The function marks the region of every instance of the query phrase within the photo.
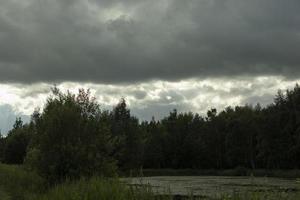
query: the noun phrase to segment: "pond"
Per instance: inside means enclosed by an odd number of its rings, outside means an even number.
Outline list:
[[[180,195],[184,196],[189,195],[208,197],[217,197],[224,194],[229,194],[266,193],[278,193],[290,196],[294,196],[299,195],[299,183],[294,179],[269,178],[265,177],[231,177],[209,176],[162,176],[158,177],[149,177],[127,178],[122,180],[131,185],[136,185],[138,186],[147,185],[151,186],[153,191],[158,194],[163,194]]]

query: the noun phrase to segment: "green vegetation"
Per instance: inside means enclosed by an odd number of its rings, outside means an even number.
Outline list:
[[[3,200],[9,200],[9,197],[7,193],[5,192],[3,192],[5,191],[0,188],[0,199]]]
[[[109,180],[111,179],[97,178],[94,177],[88,180],[84,179],[79,180],[75,182],[67,182],[61,185],[56,186],[50,190],[45,194],[36,196],[31,200],[53,200],[51,199],[59,200],[95,200],[99,199],[104,200],[149,200],[154,199],[154,196],[150,188],[145,187],[137,189],[138,188],[131,188],[126,186],[115,179]]]
[[[238,192],[238,188],[246,189],[252,187],[246,181],[225,178],[207,177],[201,177],[202,181],[201,184],[193,185],[197,188],[201,187],[204,194],[199,196],[195,189],[185,196],[172,196],[168,189],[164,190],[164,194],[159,195],[156,193],[157,187],[152,187],[148,184],[142,184],[142,179],[137,180],[137,184],[128,185],[115,178],[93,177],[89,179],[83,178],[76,181],[72,181],[68,180],[63,183],[52,186],[47,185],[43,179],[36,174],[25,169],[21,166],[16,166],[0,164],[0,200],[50,200],[54,199],[59,200],[94,200],[98,199],[105,200],[160,200],[183,199],[204,199],[235,200],[247,199],[252,200],[262,200],[267,199],[274,200],[278,199],[291,200],[295,200],[299,199],[299,191],[294,191],[292,187],[283,183],[278,183],[275,178],[273,182],[279,186],[269,190],[268,185],[256,187],[256,190],[250,190],[242,193]],[[225,190],[218,185],[221,183],[236,189],[236,192],[230,192],[230,190]],[[180,184],[184,183],[175,177],[171,183]],[[187,178],[186,183],[195,183],[192,176],[191,178]],[[207,186],[209,181],[213,181],[216,185]],[[213,193],[212,197],[207,195]]]
[[[286,91],[286,93],[278,92],[273,104],[263,108],[259,105],[230,107],[218,113],[216,109],[212,109],[207,112],[207,116],[191,113],[178,113],[175,109],[166,117],[161,120],[154,120],[141,122],[131,114],[123,98],[111,111],[103,110],[89,91],[81,89],[78,94],[63,93],[54,87],[42,111],[35,111],[29,124],[23,124],[22,119],[17,119],[13,129],[4,137],[0,135],[0,161],[7,164],[17,164],[22,166],[14,166],[0,165],[0,197],[16,200],[29,199],[60,199],[89,199],[98,196],[105,198],[114,193],[120,194],[114,199],[151,199],[156,198],[149,188],[132,188],[115,181],[118,174],[136,175],[136,171],[140,174],[153,174],[160,172],[164,175],[172,173],[177,176],[181,172],[191,175],[205,175],[268,176],[299,177],[300,159],[300,88],[297,84],[294,89]]]
[[[115,175],[115,159],[111,155],[114,148],[114,138],[110,135],[109,128],[103,121],[104,119],[98,104],[91,98],[89,93],[81,89],[77,96],[69,93],[63,94],[55,88],[53,91],[53,97],[49,98],[43,111],[40,115],[36,114],[32,123],[35,124],[35,132],[28,150],[28,155],[25,161],[26,165],[35,170],[43,177],[47,179],[50,183],[54,183],[63,181],[67,178],[72,179],[76,179],[82,176],[102,175],[111,176]]]
[[[50,200],[54,199],[59,200],[93,200],[97,199],[106,200],[151,200],[155,198],[154,194],[151,189],[151,187],[146,186],[138,188],[134,186],[130,187],[119,181],[115,178],[93,177],[89,179],[82,178],[76,181],[69,181],[67,180],[63,183],[51,187],[40,177],[36,174],[25,169],[21,166],[17,166],[0,164],[0,200]]]
[[[26,155],[27,148],[29,144],[31,137],[32,139],[33,127],[31,123],[31,125],[25,124],[27,125],[23,125],[21,118],[17,118],[13,128],[8,134],[6,138],[3,138],[0,134],[0,154],[3,162],[10,164],[22,164]]]
[[[137,170],[121,174],[126,177],[128,176],[131,177],[139,177],[144,176],[142,177],[163,176],[243,176],[266,177],[276,177],[281,178],[294,179],[300,177],[300,170],[294,169],[296,170],[281,170],[269,169],[271,170],[265,169],[256,169],[237,168],[233,169],[218,170],[214,169],[149,169]]]
[[[6,198],[10,197],[13,200],[21,200],[33,193],[40,193],[44,191],[47,187],[47,185],[45,181],[35,173],[33,172],[26,171],[22,166],[0,164],[0,191],[3,191],[0,194],[6,196]]]
[[[31,123],[23,125],[18,118],[14,127],[5,138],[1,137],[0,159],[5,163],[14,164],[22,164],[25,159],[27,165],[51,182],[62,182],[65,178],[76,179],[82,176],[101,175],[108,175],[112,176],[119,171],[128,171],[140,169],[191,169],[195,170],[212,169],[224,170],[237,169],[263,169],[274,170],[299,169],[300,143],[300,88],[297,84],[294,89],[284,92],[278,92],[273,104],[263,108],[258,105],[254,107],[247,105],[233,108],[229,107],[218,113],[216,109],[210,109],[205,117],[192,113],[178,113],[175,109],[166,117],[161,120],[154,120],[141,122],[135,117],[131,115],[124,99],[117,104],[112,111],[102,110],[89,91],[82,90],[76,95],[69,93],[65,94],[54,88],[42,111],[33,113]]]

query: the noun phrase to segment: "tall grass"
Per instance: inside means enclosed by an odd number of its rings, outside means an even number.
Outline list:
[[[10,198],[6,192],[0,188],[0,200],[9,200]]]
[[[33,193],[38,193],[43,192],[44,189],[45,191],[46,185],[42,178],[40,177],[36,174],[35,173],[26,171],[22,166],[0,164],[0,190],[2,190],[2,194],[1,192],[0,195],[5,196],[7,196],[4,198],[8,198],[8,196],[13,200],[23,200],[29,195]]]
[[[116,179],[108,179],[95,177],[88,180],[84,179],[74,182],[66,182],[51,189],[47,193],[31,197],[32,200],[94,200],[143,200],[166,199],[170,199],[170,197],[156,197],[152,191],[150,187],[146,186],[138,187],[132,186],[128,186]]]
[[[46,182],[40,177],[36,173],[28,171],[21,166],[0,164],[0,200],[99,200],[136,200],[171,199],[168,197],[155,197],[155,196],[150,186],[128,186],[117,179],[112,179],[96,177],[89,179],[83,178],[77,181],[67,181],[61,184],[48,188]]]

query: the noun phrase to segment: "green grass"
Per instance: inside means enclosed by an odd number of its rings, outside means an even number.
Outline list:
[[[9,196],[11,200],[23,200],[27,196],[30,194],[43,192],[44,189],[45,191],[46,185],[42,178],[41,178],[37,175],[35,173],[26,171],[22,166],[8,165],[0,164],[0,189],[2,192],[1,191],[0,195],[5,196],[6,200]]]
[[[0,199],[3,200],[8,200],[11,198],[9,196],[4,190],[0,188]]]
[[[66,182],[52,187],[47,190],[47,186],[42,178],[33,172],[27,171],[21,166],[0,164],[0,200],[72,200],[98,200],[96,199],[105,200],[148,200],[157,199],[152,192],[151,187],[145,186],[138,188],[134,186],[128,186],[116,179],[110,179],[95,177],[88,179],[83,178],[75,182],[67,181]],[[167,197],[159,198],[160,199],[171,199]]]
[[[33,197],[32,196],[32,200],[54,200],[52,199],[59,200],[98,200],[96,199],[103,200],[151,200],[156,199],[150,187],[146,186],[142,188],[129,187],[125,185],[119,181],[115,179],[107,179],[95,177],[89,180],[84,179],[74,182],[67,182],[63,184],[57,186],[49,190],[47,193]]]

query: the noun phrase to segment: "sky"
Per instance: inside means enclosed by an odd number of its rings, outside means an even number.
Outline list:
[[[278,0],[162,0],[158,1],[146,0],[0,0],[0,129],[4,133],[9,130],[16,116],[22,116],[26,122],[35,108],[42,108],[51,88],[55,84],[63,91],[69,90],[75,92],[80,88],[89,88],[104,109],[110,109],[122,98],[126,99],[133,114],[144,120],[149,120],[153,116],[159,119],[168,114],[173,108],[177,108],[180,112],[193,111],[204,115],[209,108],[223,109],[228,106],[260,103],[264,106],[271,103],[278,89],[284,90],[293,87],[300,79],[300,0]]]

